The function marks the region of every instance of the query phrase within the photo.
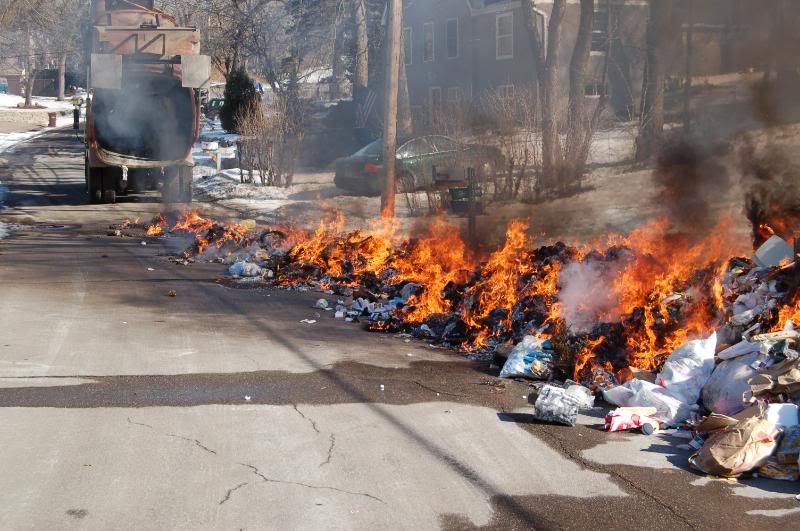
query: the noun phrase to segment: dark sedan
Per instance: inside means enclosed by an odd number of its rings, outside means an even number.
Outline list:
[[[397,187],[398,191],[405,192],[442,187],[464,182],[467,168],[475,168],[479,178],[490,177],[501,168],[503,159],[499,149],[489,146],[461,143],[448,137],[436,135],[418,137],[404,142],[399,142],[396,161]],[[362,195],[380,195],[383,185],[383,140],[376,140],[350,156],[336,161],[335,183],[337,187]],[[433,175],[433,167],[436,167],[436,179]]]

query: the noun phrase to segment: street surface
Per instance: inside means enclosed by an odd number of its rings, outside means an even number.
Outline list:
[[[425,344],[366,332],[312,308],[320,294],[296,291],[231,289],[217,284],[225,266],[214,264],[175,265],[166,255],[179,249],[175,239],[159,243],[107,236],[108,225],[139,217],[146,221],[162,209],[155,196],[124,198],[116,205],[88,205],[83,194],[83,146],[75,132],[63,129],[23,143],[0,155],[0,183],[7,188],[0,220],[17,226],[0,247],[0,529],[467,529],[476,527],[530,529],[800,529],[798,484],[763,480],[732,482],[709,479],[687,469],[687,453],[668,437],[598,431],[604,411],[597,409],[574,428],[537,424],[530,418],[529,385],[521,382],[498,382],[489,366]],[[236,216],[220,207],[197,203],[202,212],[220,218]]]

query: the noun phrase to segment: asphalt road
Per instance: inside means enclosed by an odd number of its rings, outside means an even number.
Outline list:
[[[0,524],[1,529],[209,528],[214,529],[458,529],[481,528],[552,529],[787,529],[800,527],[799,484],[760,480],[729,482],[709,479],[687,470],[687,456],[672,437],[600,433],[601,408],[583,416],[575,429],[532,422],[526,383],[496,381],[492,367],[419,343],[363,331],[312,308],[319,294],[273,290],[236,290],[217,284],[223,266],[212,264],[174,265],[167,256],[180,242],[151,242],[107,236],[108,225],[129,218],[148,218],[162,209],[155,197],[125,198],[117,205],[87,205],[83,195],[82,145],[71,131],[40,136],[0,156],[0,183],[8,188],[0,220],[16,224],[16,232],[0,242]],[[218,217],[235,215],[200,203],[199,208]]]

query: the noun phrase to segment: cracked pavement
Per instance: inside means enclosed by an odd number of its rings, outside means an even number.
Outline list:
[[[9,189],[0,220],[17,224],[20,230],[0,243],[0,443],[0,521],[6,529],[161,529],[444,529],[496,528],[584,529],[593,527],[651,529],[785,529],[797,527],[800,515],[796,484],[762,480],[722,482],[689,472],[685,454],[666,433],[653,437],[598,432],[602,410],[583,416],[575,429],[537,424],[530,418],[529,386],[518,381],[495,386],[491,367],[427,345],[364,332],[356,326],[314,316],[317,294],[268,290],[232,290],[214,283],[223,268],[215,264],[173,265],[165,255],[181,246],[176,240],[149,243],[106,236],[107,225],[129,218],[153,216],[161,207],[152,197],[124,198],[118,205],[88,206],[82,198],[82,146],[71,132],[56,132],[17,147],[0,168],[0,179]],[[219,218],[236,215],[209,204],[196,205]],[[299,323],[306,318],[319,320],[314,326]]]

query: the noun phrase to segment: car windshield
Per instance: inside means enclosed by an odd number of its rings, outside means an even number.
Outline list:
[[[367,145],[358,151],[353,155],[358,156],[377,156],[381,155],[383,148],[383,144],[381,138]]]

